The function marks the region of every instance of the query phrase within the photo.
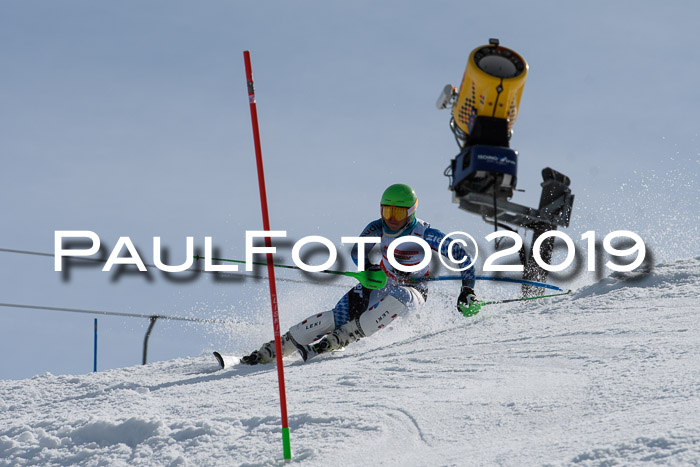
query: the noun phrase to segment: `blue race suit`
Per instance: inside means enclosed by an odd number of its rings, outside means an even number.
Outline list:
[[[386,326],[409,308],[418,308],[426,302],[428,286],[426,279],[430,276],[429,265],[420,266],[426,255],[422,245],[409,239],[422,238],[432,251],[436,251],[450,259],[450,250],[455,261],[471,264],[471,260],[460,244],[440,243],[446,237],[441,231],[431,228],[427,222],[414,218],[398,231],[391,231],[381,219],[371,222],[362,232],[361,237],[380,237],[382,259],[379,266],[387,273],[387,285],[381,289],[369,289],[359,284],[343,296],[333,309],[313,315],[294,326],[283,336],[283,356],[287,356],[299,350],[304,360],[324,352],[342,347],[361,338],[369,336]],[[399,265],[420,268],[414,272],[406,273],[394,268],[388,260],[388,249],[392,241],[401,237],[404,242],[396,246],[393,256]],[[271,362],[275,356],[275,341],[270,341],[261,348],[254,357],[265,363]],[[461,271],[462,285],[470,288],[474,287],[474,267]],[[355,245],[350,255],[357,266],[359,246]],[[364,253],[364,265],[369,266],[369,253],[373,248],[368,248]],[[319,342],[316,347],[310,344],[322,338]]]
[[[333,310],[336,329],[351,320],[357,319],[366,311],[371,309],[387,296],[391,295],[405,305],[404,311],[424,304],[427,297],[428,284],[426,280],[430,275],[429,264],[418,271],[409,273],[397,270],[388,262],[387,251],[390,243],[397,238],[408,236],[422,238],[436,253],[445,235],[441,231],[430,227],[430,223],[415,218],[396,232],[391,231],[380,218],[372,222],[361,233],[360,237],[381,237],[382,258],[380,266],[387,275],[387,284],[384,288],[376,290],[368,289],[359,284],[352,289],[339,300]],[[425,253],[421,245],[409,241],[398,246],[394,252],[394,258],[400,265],[413,266],[418,264],[425,258]],[[452,256],[458,263],[466,259],[467,264],[472,262],[465,250],[457,243],[451,245],[447,240],[442,246],[441,254],[449,259],[448,250],[452,247]],[[462,285],[474,289],[474,267],[461,271]],[[358,265],[358,244],[352,248],[351,257],[354,263]],[[364,261],[365,267],[369,265],[369,253],[373,248],[366,248]]]

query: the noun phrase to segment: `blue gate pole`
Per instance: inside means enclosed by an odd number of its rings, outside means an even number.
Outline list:
[[[97,372],[97,333],[98,327],[97,322],[97,318],[95,318],[94,321],[94,359],[93,372]]]

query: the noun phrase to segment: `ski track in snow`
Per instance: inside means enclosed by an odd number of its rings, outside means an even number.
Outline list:
[[[295,356],[286,362],[285,370],[293,462],[302,465],[563,465],[600,466],[637,464],[700,465],[700,328],[697,303],[700,296],[700,259],[696,258],[657,265],[650,275],[640,278],[613,275],[562,298],[511,305],[488,306],[474,319],[464,319],[447,306],[430,307],[396,321],[389,328],[342,351],[305,364]],[[195,357],[76,376],[46,374],[20,381],[0,381],[0,465],[127,465],[283,465],[276,367],[269,365],[218,370],[214,357]]]

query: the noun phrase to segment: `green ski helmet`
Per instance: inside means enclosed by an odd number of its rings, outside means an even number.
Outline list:
[[[395,184],[388,187],[384,192],[381,199],[381,208],[382,217],[386,219],[391,218],[393,213],[395,219],[400,221],[407,217],[410,223],[415,219],[415,213],[417,205],[417,197],[414,190],[409,186],[405,184]],[[406,208],[404,209],[386,209],[389,207]]]

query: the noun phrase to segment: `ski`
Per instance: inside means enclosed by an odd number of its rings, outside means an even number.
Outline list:
[[[219,352],[215,351],[214,350],[213,354],[219,364],[221,368],[221,369],[225,368],[225,363],[223,359],[223,357]]]
[[[234,366],[240,362],[240,358],[235,356],[224,355],[217,351],[214,351],[213,354],[217,361],[221,369],[228,368]]]
[[[230,355],[226,355],[214,350],[213,354],[221,370],[222,369],[229,368],[238,364],[246,365],[248,364],[242,361],[241,357]],[[298,346],[299,354],[305,363],[308,359],[320,355],[312,349],[309,353],[310,346]],[[332,354],[345,351],[345,346],[328,352],[323,352],[323,354]],[[299,347],[303,347],[303,350]]]

